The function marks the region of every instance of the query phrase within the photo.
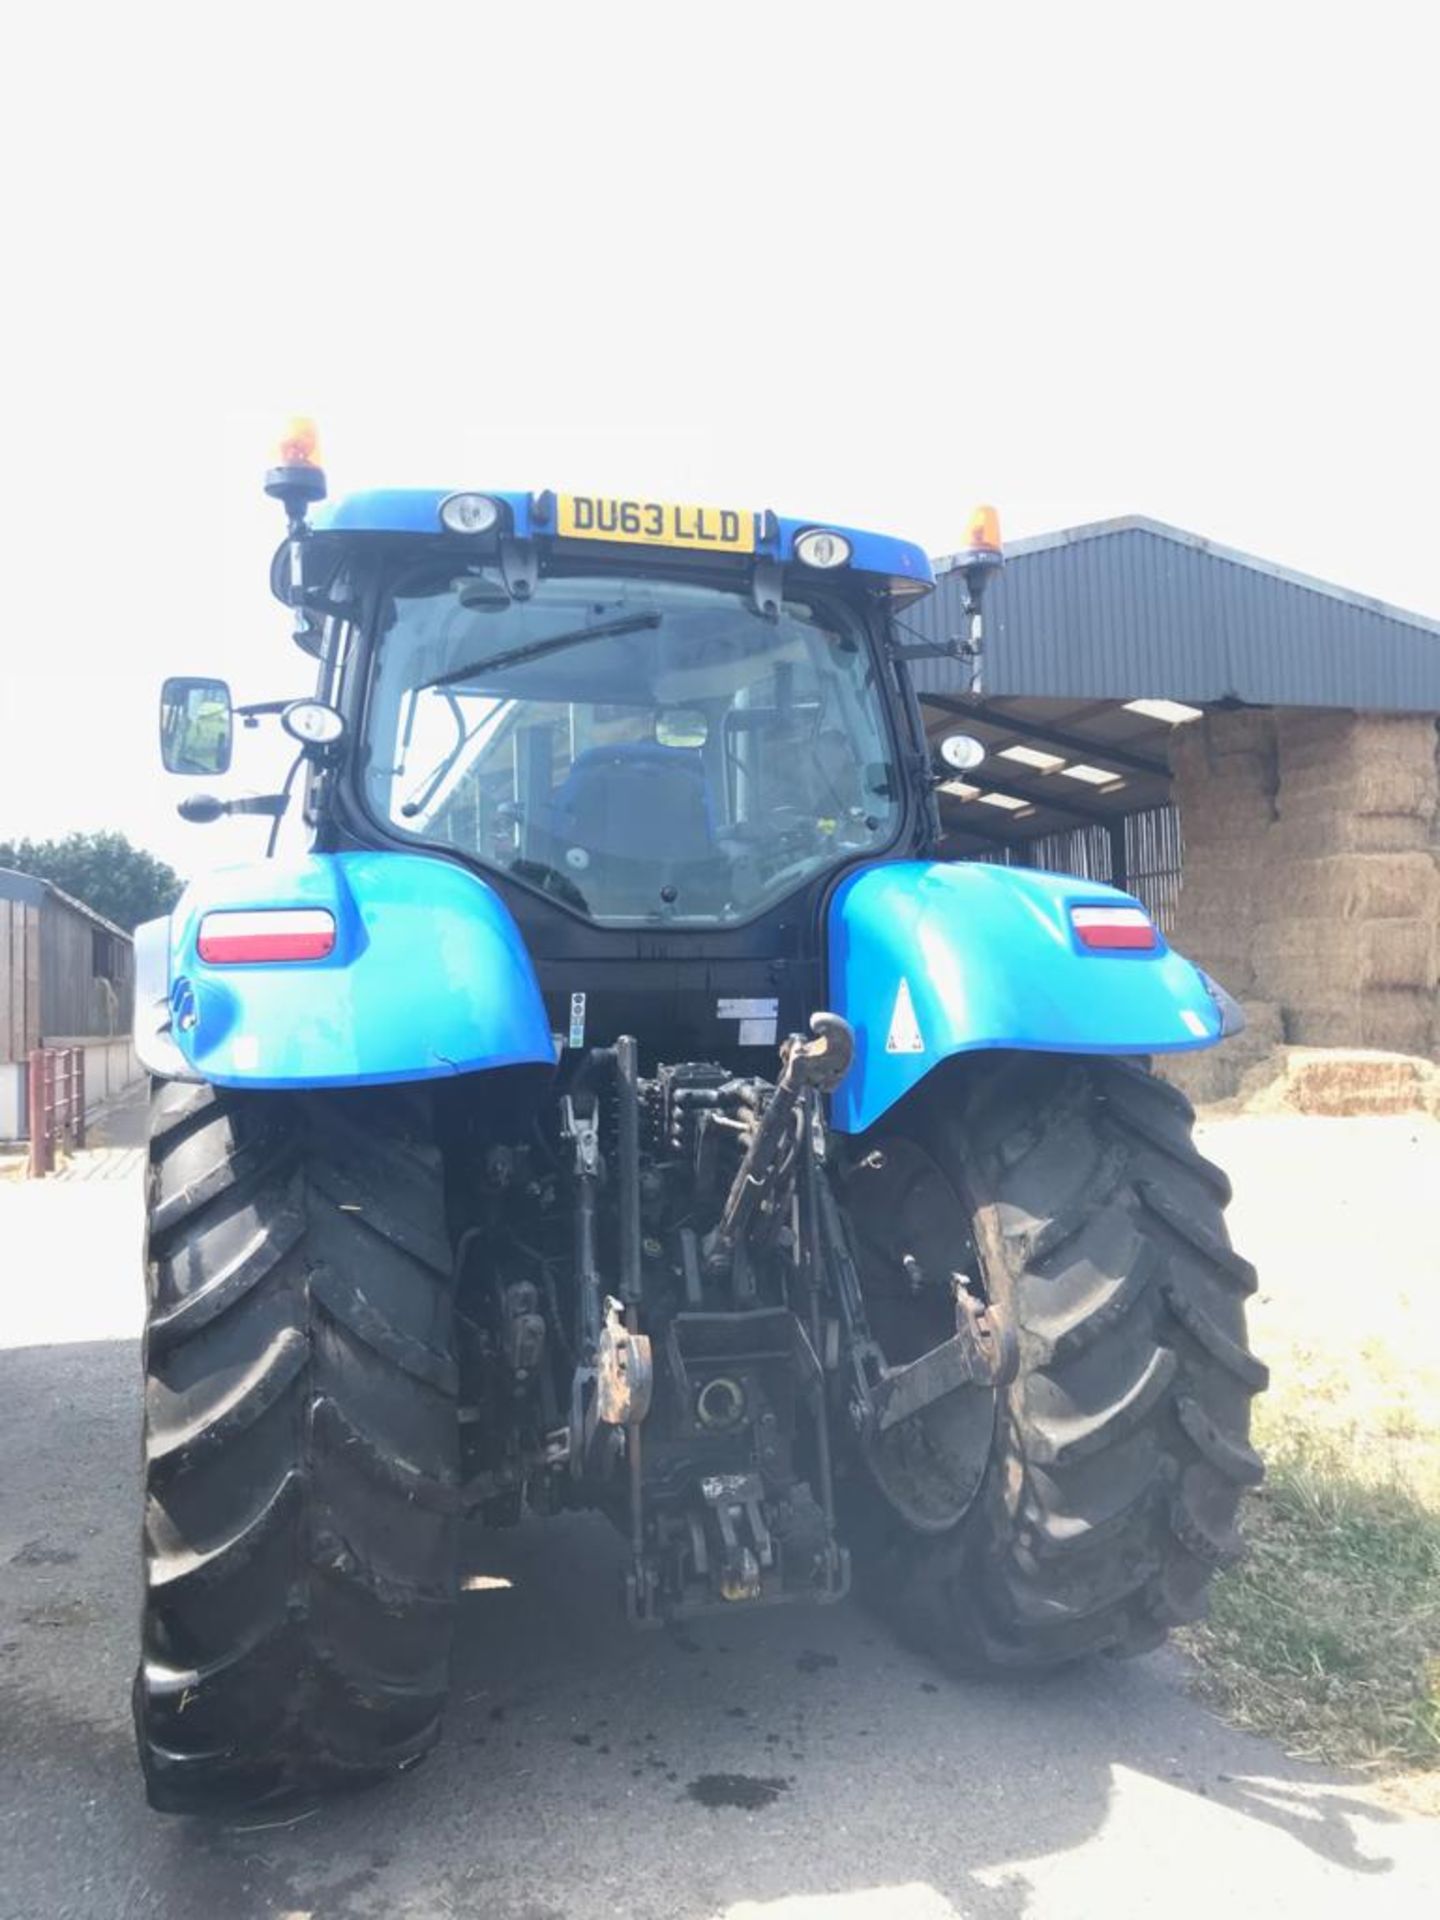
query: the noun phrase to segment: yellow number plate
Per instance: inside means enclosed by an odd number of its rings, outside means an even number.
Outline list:
[[[755,547],[755,515],[751,512],[713,507],[591,496],[561,494],[557,504],[557,527],[560,537],[736,553],[751,553]]]

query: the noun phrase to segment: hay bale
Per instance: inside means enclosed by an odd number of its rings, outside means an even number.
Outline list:
[[[1204,899],[1191,898],[1189,888],[1183,888],[1175,919],[1168,936],[1171,945],[1220,980],[1233,995],[1242,996],[1254,990],[1254,972],[1250,934],[1253,917],[1249,907],[1247,889],[1234,888],[1228,897],[1213,895]]]
[[[1435,1000],[1433,992],[1410,991],[1376,991],[1361,1000],[1356,1034],[1361,1045],[1399,1051],[1419,1056],[1432,1053],[1435,1045]]]
[[[1287,1111],[1336,1117],[1378,1113],[1440,1112],[1440,1069],[1431,1062],[1399,1051],[1289,1047],[1276,1056],[1267,1075],[1247,1077],[1239,1092],[1245,1112]]]
[[[1406,763],[1422,773],[1428,768],[1433,778],[1436,770],[1437,738],[1436,718],[1433,714],[1356,713],[1350,736],[1352,751],[1360,762],[1386,761]]]
[[[1156,1056],[1155,1067],[1160,1076],[1180,1088],[1197,1107],[1234,1099],[1247,1077],[1272,1060],[1283,1043],[1281,1009],[1273,1002],[1246,999],[1240,1003],[1247,1023],[1244,1030],[1213,1047],[1193,1052]]]
[[[1415,918],[1440,917],[1440,862],[1429,851],[1415,850],[1400,853],[1340,854],[1283,863],[1274,873],[1267,891],[1267,910],[1276,915],[1315,920]]]
[[[1418,1057],[1430,1057],[1434,1051],[1433,996],[1413,992],[1374,990],[1367,995],[1355,995],[1286,1008],[1287,1040],[1294,1044],[1326,1048],[1363,1046],[1403,1052]]]
[[[1411,989],[1433,993],[1440,982],[1440,967],[1437,963],[1437,924],[1433,916],[1421,918],[1377,919],[1359,925],[1359,986],[1366,987]]]
[[[1217,713],[1174,736],[1170,750],[1187,854],[1172,941],[1241,995],[1263,995],[1282,1006],[1289,1040],[1319,1046],[1380,1046],[1424,1054],[1440,1041],[1436,988],[1440,981],[1440,797],[1434,716],[1356,714],[1342,710]],[[1217,1063],[1188,1065],[1176,1072],[1197,1098],[1222,1098],[1237,1069]],[[1240,1075],[1261,1070],[1264,1053]]]
[[[1253,961],[1260,980],[1288,1007],[1363,995],[1367,990],[1405,989],[1434,992],[1437,984],[1437,937],[1434,919],[1394,919],[1367,921],[1323,921],[1288,918],[1257,927],[1252,944]]]
[[[1348,710],[1334,709],[1281,708],[1275,711],[1275,745],[1282,764],[1288,761],[1298,765],[1309,763],[1322,756],[1335,757],[1344,752],[1353,728],[1355,715]]]
[[[1180,787],[1174,797],[1179,810],[1183,837],[1188,853],[1200,845],[1216,846],[1235,841],[1243,845],[1259,840],[1267,832],[1277,817],[1273,798],[1269,793],[1256,789],[1232,788],[1219,784],[1197,790]]]
[[[1227,1044],[1198,1052],[1157,1057],[1155,1064],[1159,1076],[1179,1089],[1197,1109],[1231,1101],[1237,1094],[1244,1076],[1242,1066],[1229,1055]]]
[[[1263,862],[1252,853],[1243,858],[1232,860],[1216,858],[1190,868],[1185,875],[1176,905],[1177,924],[1217,922],[1223,925],[1235,918],[1240,903],[1247,903],[1258,888],[1268,888],[1270,877]]]
[[[1440,786],[1437,782],[1435,721],[1429,715],[1281,715],[1279,725],[1279,808],[1280,816],[1316,807],[1363,813],[1435,813],[1440,801]]]
[[[1360,766],[1349,790],[1354,810],[1361,815],[1418,814],[1434,820],[1439,795],[1433,755],[1427,766],[1413,766],[1400,759],[1388,762],[1379,757]]]
[[[1355,1044],[1359,1023],[1359,1011],[1355,995],[1336,1000],[1313,1000],[1302,1003],[1286,1001],[1285,1006],[1285,1024],[1288,1043],[1321,1048],[1337,1048]]]
[[[1284,768],[1276,800],[1276,814],[1281,819],[1314,812],[1374,814],[1411,813],[1433,816],[1436,810],[1436,783],[1433,775],[1401,763],[1388,766],[1379,763],[1343,768],[1328,766],[1305,769]]]
[[[1419,814],[1364,814],[1356,812],[1315,811],[1280,817],[1270,830],[1269,849],[1277,862],[1314,858],[1342,852],[1401,852],[1431,847],[1434,827],[1431,817]]]

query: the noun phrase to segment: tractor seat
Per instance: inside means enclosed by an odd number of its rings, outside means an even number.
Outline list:
[[[551,829],[562,846],[578,846],[593,854],[643,861],[691,862],[706,859],[715,853],[713,823],[699,750],[641,742],[591,748],[579,755],[552,799]]]

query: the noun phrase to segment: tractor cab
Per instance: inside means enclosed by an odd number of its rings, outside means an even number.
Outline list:
[[[543,895],[594,925],[682,929],[736,926],[826,870],[892,846],[904,819],[902,767],[875,670],[863,609],[799,581],[767,617],[743,586],[628,565],[606,570],[562,554],[549,563],[526,599],[508,597],[499,570],[449,553],[402,564],[380,584],[358,788],[368,813],[386,835],[450,850]]]
[[[338,736],[313,749],[308,808],[322,848],[403,850],[446,858],[482,878],[516,922],[543,994],[551,1030],[572,1046],[635,1033],[647,1059],[673,1048],[740,1063],[804,1025],[825,1002],[825,904],[847,871],[934,850],[938,827],[924,727],[902,671],[896,612],[934,585],[929,558],[906,541],[749,510],[582,495],[379,490],[326,502],[312,438],[299,431],[268,481],[291,517],[271,583],[295,614],[297,640],[320,657],[319,694]],[[982,521],[972,556],[975,597],[999,558],[998,530]]]
[[[302,555],[301,572],[344,581],[361,644],[345,687],[358,740],[351,794],[373,831],[387,841],[442,848],[547,899],[594,927],[724,929],[747,923],[815,878],[914,838],[919,815],[907,770],[916,751],[884,649],[889,608],[933,583],[928,560],[908,543],[779,520],[774,514],[579,496],[375,494],[356,495],[319,516]]]

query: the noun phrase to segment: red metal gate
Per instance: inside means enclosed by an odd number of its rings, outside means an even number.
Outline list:
[[[38,1048],[30,1052],[28,1077],[30,1146],[28,1170],[30,1178],[41,1178],[54,1170],[57,1146],[64,1144],[73,1150],[85,1145],[85,1084],[83,1048]]]

